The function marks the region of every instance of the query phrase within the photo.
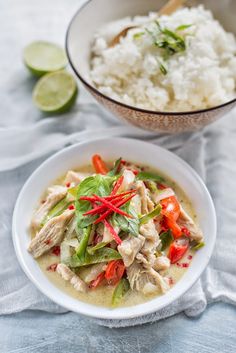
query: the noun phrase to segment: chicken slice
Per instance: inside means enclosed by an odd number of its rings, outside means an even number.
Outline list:
[[[70,186],[74,186],[73,187],[77,185],[87,177],[91,175],[92,174],[86,173],[82,173],[76,172],[72,170],[69,170],[66,175],[64,182],[65,186],[66,184],[70,184]]]
[[[186,227],[190,232],[190,237],[191,239],[196,241],[197,242],[201,242],[203,239],[203,234],[201,230],[197,226],[192,219],[186,212],[181,206],[180,215],[177,221],[178,225],[182,228],[182,227]]]
[[[126,267],[130,266],[133,262],[136,256],[142,247],[144,243],[145,239],[144,237],[140,235],[137,237],[135,237],[131,235],[129,235],[126,239],[122,241],[122,243],[118,246],[118,250],[122,257],[125,265]]]
[[[135,179],[135,175],[132,171],[125,169],[122,175],[123,175],[124,178],[122,183],[119,189],[119,192],[121,192],[129,190],[130,188],[133,184]]]
[[[142,181],[137,181],[136,183],[136,187],[141,200],[141,212],[142,214],[146,214],[154,210],[154,204],[151,199],[149,195],[149,191],[145,186],[144,182]]]
[[[56,270],[59,275],[65,280],[70,282],[71,284],[77,291],[82,292],[86,292],[87,290],[87,286],[83,280],[71,270],[70,269],[69,267],[64,264],[60,263],[59,265],[58,263]]]
[[[159,274],[158,272],[153,269],[150,263],[146,257],[142,254],[138,254],[136,257],[138,263],[142,264],[145,269],[149,275],[149,276],[153,277],[151,282],[155,281],[154,282],[154,284],[156,284],[160,286],[162,292],[164,293],[169,289],[169,285],[167,279],[166,279]]]
[[[141,264],[136,261],[135,261],[126,269],[127,273],[127,276],[132,290],[136,289],[137,291],[141,291],[141,288],[142,290],[144,284],[147,282],[143,276],[143,268]]]
[[[152,281],[160,287],[162,293],[166,293],[169,289],[170,287],[168,278],[163,277],[156,271],[151,267],[147,270],[147,272]]]
[[[156,258],[155,259],[153,265],[154,270],[159,271],[163,270],[167,270],[170,266],[170,259],[167,257],[163,255],[164,256],[160,256]]]
[[[66,196],[67,192],[67,188],[59,185],[56,185],[49,188],[48,189],[48,193],[47,197],[45,201],[41,206],[34,214],[32,220],[31,225],[34,230],[37,230],[42,224],[42,223],[50,210],[51,209],[60,201]]]
[[[159,286],[163,294],[164,293],[169,289],[169,283],[167,279],[161,276],[158,272],[153,269],[150,263],[142,254],[138,254],[136,258],[138,263],[142,264],[146,272],[149,276],[149,278],[150,282]]]
[[[135,211],[137,215],[141,215],[141,201],[140,196],[136,194],[131,200],[130,204],[131,204],[132,207],[133,205],[134,211]]]
[[[127,274],[130,285],[132,290],[136,289],[138,291],[143,292],[144,295],[149,294],[152,292],[156,292],[160,289],[164,294],[169,288],[169,285],[167,279],[163,278],[160,274],[150,267],[146,268],[140,263],[136,261],[134,261],[131,266],[130,265],[127,269]]]
[[[32,240],[27,250],[32,254],[34,258],[37,258],[46,252],[54,246],[61,243],[63,239],[67,224],[68,224],[74,214],[74,210],[67,209],[60,215],[49,220],[43,227],[36,235]]]
[[[156,228],[155,224],[153,220],[149,220],[146,224],[142,224],[140,227],[140,232],[146,239],[151,240],[154,242],[158,240],[159,240],[159,235]]]
[[[99,274],[104,271],[105,271],[106,267],[106,263],[104,262],[102,263],[96,264],[89,267],[89,272],[85,277],[85,279],[84,279],[86,283],[90,283],[92,280],[96,279]]]

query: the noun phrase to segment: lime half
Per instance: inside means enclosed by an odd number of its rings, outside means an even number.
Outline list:
[[[41,76],[47,73],[52,72],[63,69],[68,63],[66,55],[63,49],[56,44],[42,41],[35,41],[28,45],[24,50],[23,56],[25,64],[31,72],[37,76]]]
[[[75,100],[77,95],[77,85],[74,77],[70,74],[64,71],[58,71],[56,72],[47,74],[40,78],[35,87],[33,93],[33,100],[38,108],[42,111],[52,113],[58,112],[63,112],[67,110],[71,107]]]

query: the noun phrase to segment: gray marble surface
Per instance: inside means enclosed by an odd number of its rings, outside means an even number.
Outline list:
[[[187,318],[183,313],[170,318],[152,324],[148,324],[131,328],[111,329],[99,326],[76,314],[70,313],[57,315],[34,311],[28,311],[0,318],[0,353],[7,353],[79,353],[175,353],[235,353],[236,349],[236,311],[234,307],[223,303],[209,306],[202,316],[192,319]]]

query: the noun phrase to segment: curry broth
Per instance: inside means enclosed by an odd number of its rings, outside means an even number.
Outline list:
[[[49,253],[41,256],[37,261],[41,269],[48,279],[57,287],[74,298],[92,304],[105,307],[111,307],[112,294],[114,290],[114,286],[101,286],[96,289],[88,291],[87,293],[83,293],[76,291],[70,283],[62,279],[60,275],[55,272],[48,271],[47,268],[51,264],[60,262],[58,256]],[[191,203],[182,189],[170,178],[158,171],[148,167],[144,167],[145,171],[151,171],[163,176],[167,183],[175,192],[180,203],[193,219],[196,221],[196,217]],[[147,296],[139,292],[130,290],[123,299],[120,306],[130,306],[142,303],[152,299],[162,294],[157,292],[157,293]],[[170,278],[173,283],[172,285],[179,281],[186,271],[187,267],[178,266],[174,264],[167,270],[163,272],[164,275]],[[185,263],[189,264],[194,254],[190,249],[185,255],[181,261],[181,263]],[[77,169],[72,169],[78,172],[94,173],[94,171],[91,165],[90,165]],[[78,271],[78,273],[82,279],[86,274],[88,268],[84,267]],[[56,180],[54,184],[62,184],[65,177],[65,175]]]

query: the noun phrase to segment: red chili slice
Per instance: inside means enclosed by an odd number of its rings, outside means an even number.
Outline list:
[[[172,233],[174,238],[176,239],[182,236],[182,231],[180,227],[176,222],[176,221],[170,219],[166,217],[165,218],[165,224],[168,229],[171,229]]]
[[[132,218],[132,216],[125,212],[121,210],[112,203],[99,196],[95,195],[94,194],[95,199],[103,204],[106,208],[111,210],[116,213],[118,213],[122,215],[127,217]],[[93,214],[94,214],[96,210],[96,214],[98,210],[97,208],[95,211],[91,210],[83,214],[84,216],[88,215],[92,213]]]
[[[137,190],[138,189],[133,189],[122,193],[114,195],[111,195],[103,197],[106,200],[108,200],[112,202],[116,202],[118,200],[116,199],[121,199],[122,197],[136,192]],[[81,195],[80,200],[84,200],[92,202],[92,203],[97,201],[95,197],[91,196],[82,196]]]
[[[113,211],[112,210],[108,210],[102,214],[94,223],[95,224],[97,224],[102,221],[110,215]],[[116,207],[120,207],[126,203],[134,197],[136,195],[131,195],[131,196],[124,199],[120,201],[116,204]]]
[[[105,175],[106,174],[108,173],[108,169],[105,163],[102,159],[100,155],[96,154],[92,157],[92,162],[95,170],[96,172],[96,173]]]
[[[173,264],[179,261],[184,255],[188,249],[189,247],[189,243],[188,239],[184,238],[183,238],[175,240],[171,245],[170,245],[168,257],[169,257],[171,264]]]
[[[173,221],[176,221],[178,218],[180,214],[180,206],[178,201],[176,197],[175,196],[171,196],[171,197],[166,198],[161,201],[162,210],[162,214]]]
[[[123,182],[124,178],[123,174],[116,182],[111,193],[111,195],[115,195],[118,191],[120,187]]]
[[[109,222],[105,219],[104,218],[103,222],[105,226],[109,231],[118,245],[120,245],[122,242],[121,238],[119,236],[115,230]]]
[[[125,266],[122,260],[114,260],[110,262],[109,262],[106,269],[105,273],[105,277],[107,280],[109,284],[114,285],[118,283],[123,276],[125,271]]]
[[[101,284],[105,277],[105,272],[103,272],[99,274],[96,278],[97,279],[92,280],[89,284],[89,288],[91,289],[95,289],[96,288]]]

